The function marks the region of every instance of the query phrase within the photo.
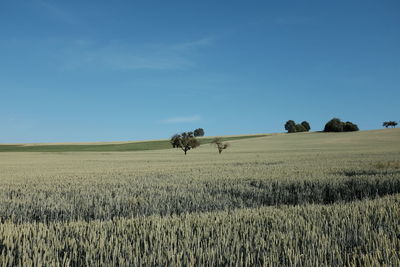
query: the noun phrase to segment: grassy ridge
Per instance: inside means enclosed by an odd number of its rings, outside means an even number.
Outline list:
[[[0,152],[111,152],[134,151],[157,150],[166,149],[170,149],[171,147],[169,140],[159,140],[155,141],[131,142],[124,143],[114,144],[73,144],[51,145],[6,145],[0,145]],[[229,141],[236,140],[259,137],[266,136],[264,135],[245,135],[241,136],[237,136],[227,137],[220,138],[224,141]],[[207,144],[211,142],[213,138],[199,138],[200,144]]]

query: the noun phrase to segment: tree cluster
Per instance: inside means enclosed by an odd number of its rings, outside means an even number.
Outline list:
[[[387,128],[390,127],[394,128],[396,127],[398,123],[395,121],[385,121],[387,122],[383,122],[383,126]]]
[[[306,121],[301,122],[300,124],[296,124],[293,120],[288,120],[285,124],[285,131],[286,129],[288,133],[303,132],[307,132],[311,129],[310,124]]]
[[[324,132],[345,132],[358,131],[359,129],[357,125],[351,122],[347,121],[348,122],[343,122],[338,118],[334,118],[329,121],[326,124],[324,128]]]

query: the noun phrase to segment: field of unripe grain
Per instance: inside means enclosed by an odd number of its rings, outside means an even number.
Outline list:
[[[268,135],[255,138],[231,139],[229,148],[220,155],[215,147],[205,143],[185,156],[181,150],[173,149],[115,152],[107,151],[89,152],[66,150],[54,152],[0,152],[0,266],[82,266],[118,265],[173,266],[226,265],[249,266],[258,265],[275,266],[279,265],[308,266],[331,265],[379,265],[400,266],[400,129],[382,130],[345,133],[308,133]]]

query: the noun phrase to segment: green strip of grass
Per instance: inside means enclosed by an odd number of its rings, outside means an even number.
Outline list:
[[[86,152],[112,152],[135,151],[155,150],[168,149],[172,147],[168,140],[160,140],[158,141],[151,141],[135,142],[119,144],[93,144],[81,145],[77,144],[53,145],[35,145],[31,146],[17,145],[0,145],[0,152]],[[245,136],[222,137],[222,141],[229,141],[259,137],[265,136],[267,135],[248,135]],[[213,138],[200,138],[199,140],[201,144],[207,144],[211,142]]]

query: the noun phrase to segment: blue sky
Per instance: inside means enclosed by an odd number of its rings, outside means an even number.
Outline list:
[[[400,82],[400,7],[399,1],[197,1],[113,1],[1,0],[0,5],[0,90],[2,101],[0,108],[0,143],[139,140],[168,138],[175,133],[202,127],[208,135],[217,135],[283,132],[283,124],[290,119],[300,122],[307,119],[313,130],[321,130],[326,122],[333,117],[356,122],[362,130],[380,128],[384,120],[399,120]]]

